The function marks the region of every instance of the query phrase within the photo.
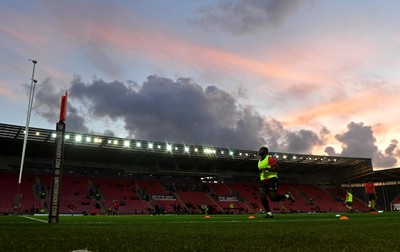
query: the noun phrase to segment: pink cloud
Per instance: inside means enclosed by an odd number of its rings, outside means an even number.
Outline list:
[[[144,25],[142,27],[117,24],[106,19],[62,19],[60,26],[62,30],[79,43],[101,48],[122,56],[133,55],[144,58],[148,61],[153,61],[158,65],[167,65],[170,67],[172,62],[179,68],[184,68],[199,69],[199,71],[216,69],[220,72],[231,75],[240,72],[250,75],[257,75],[266,78],[270,78],[290,80],[305,81],[309,78],[303,72],[291,69],[282,64],[276,64],[273,59],[266,61],[239,54],[229,51],[201,44],[182,38],[175,34],[163,28],[158,24],[152,24],[147,20],[137,20],[138,17],[129,17],[129,23],[140,24]],[[319,76],[313,73],[312,78],[317,81]],[[77,26],[81,29],[72,29]]]
[[[384,93],[380,94],[375,91],[365,91],[356,96],[330,102],[315,104],[311,107],[297,109],[295,115],[286,115],[283,119],[285,127],[292,127],[298,125],[306,125],[314,122],[330,120],[328,118],[341,118],[348,122],[356,118],[363,118],[366,120],[369,118],[375,118],[375,119],[386,116],[380,112],[380,108],[387,108],[387,112],[389,113],[400,106],[400,102],[397,95]],[[373,101],[375,108],[372,109],[368,101]]]
[[[0,94],[1,96],[5,96],[12,99],[17,100],[18,98],[18,96],[9,89],[4,87],[0,87]]]

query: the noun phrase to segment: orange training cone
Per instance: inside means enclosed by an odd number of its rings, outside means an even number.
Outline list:
[[[255,217],[251,215],[247,218],[252,219],[256,218]]]
[[[341,220],[348,220],[350,219],[346,216],[342,216],[338,219]]]
[[[212,217],[209,216],[207,215],[204,217],[207,218],[207,219]]]

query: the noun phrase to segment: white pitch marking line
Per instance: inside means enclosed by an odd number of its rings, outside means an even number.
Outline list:
[[[47,221],[45,220],[38,219],[26,216],[20,216],[31,220],[32,220],[40,222],[47,223]]]

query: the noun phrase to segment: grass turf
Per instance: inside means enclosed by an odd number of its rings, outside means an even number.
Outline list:
[[[210,215],[210,219],[202,215],[160,216],[141,215],[125,216],[60,216],[59,224],[47,224],[47,217],[19,216],[6,216],[0,217],[0,230],[1,234],[0,251],[71,251],[81,249],[86,249],[90,251],[240,251],[399,251],[400,213],[389,213],[375,214],[359,213],[357,214],[346,214],[350,220],[341,220],[333,214],[309,214],[275,215],[274,219],[263,219],[261,215],[254,215],[255,219],[249,219],[247,215]]]

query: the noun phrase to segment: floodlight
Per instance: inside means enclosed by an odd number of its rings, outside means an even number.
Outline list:
[[[167,144],[167,148],[166,146],[167,151],[172,151],[172,145]]]
[[[234,155],[233,151],[229,151],[229,155],[233,156]]]
[[[114,145],[118,145],[118,140],[114,140],[113,143]]]
[[[130,141],[129,140],[125,140],[124,143],[124,147],[130,147]]]
[[[186,147],[185,145],[184,150],[187,154],[189,151],[189,147]]]
[[[136,147],[141,147],[141,143],[140,142],[136,142]]]
[[[153,149],[153,143],[148,143],[148,147],[149,149]]]
[[[56,138],[56,133],[52,133],[51,136],[52,138]]]
[[[86,137],[86,142],[89,142],[87,143],[91,142],[91,137]]]
[[[35,134],[37,136],[41,135],[39,134],[41,133],[37,131]]]
[[[75,138],[76,143],[77,142],[81,142],[82,140],[82,136],[80,135],[76,135]]]
[[[66,140],[70,139],[70,135],[65,135],[65,139],[68,139]]]

